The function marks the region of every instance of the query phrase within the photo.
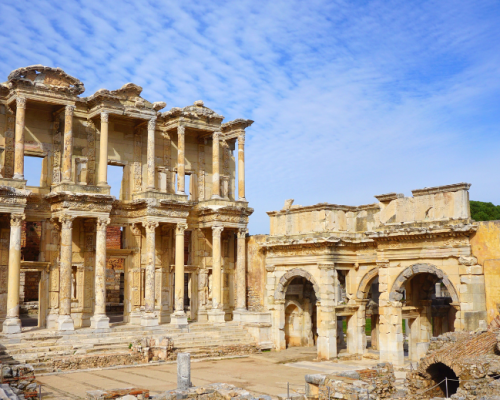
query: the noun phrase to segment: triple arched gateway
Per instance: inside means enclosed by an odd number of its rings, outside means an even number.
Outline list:
[[[283,210],[268,213],[271,219],[271,234],[262,239],[258,247],[263,251],[266,272],[263,308],[271,314],[274,345],[279,349],[286,348],[291,324],[303,315],[297,302],[301,295],[293,280],[299,277],[310,284],[311,292],[315,293],[318,357],[327,359],[347,354],[374,357],[400,364],[404,362],[405,357],[416,360],[426,352],[431,338],[449,331],[477,328],[482,321],[487,321],[484,270],[472,253],[472,239],[478,227],[470,219],[468,196],[469,184],[455,184],[445,186],[415,190],[412,198],[394,193],[376,196],[378,203],[356,207],[323,203],[312,206],[292,206],[293,201],[287,201]],[[297,297],[287,303],[289,296]]]

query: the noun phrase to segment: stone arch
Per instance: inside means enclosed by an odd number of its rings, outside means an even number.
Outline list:
[[[402,301],[405,282],[418,274],[426,273],[435,275],[441,280],[448,290],[454,303],[459,303],[459,300],[457,292],[453,285],[445,273],[432,264],[424,263],[419,263],[410,266],[400,273],[393,285],[389,295],[389,301]]]
[[[310,273],[300,268],[295,268],[285,273],[280,279],[278,284],[275,290],[275,294],[274,296],[276,300],[284,300],[285,298],[287,288],[292,279],[296,277],[302,277],[306,279],[312,283],[316,296],[317,301],[320,302],[320,290],[319,286],[314,279]]]
[[[358,290],[356,295],[358,299],[364,299],[369,292],[369,288],[368,286],[373,279],[379,274],[379,267],[376,267],[365,274],[361,281],[359,285]]]

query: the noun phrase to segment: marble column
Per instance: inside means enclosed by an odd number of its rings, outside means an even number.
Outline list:
[[[237,238],[237,252],[236,275],[236,310],[241,311],[246,311],[246,275],[245,271],[246,265],[246,235],[248,231],[246,228],[238,229]]]
[[[155,315],[155,260],[155,243],[156,237],[155,233],[156,229],[160,224],[156,221],[148,221],[143,224],[146,230],[146,263],[146,274],[145,297],[145,311],[141,319],[141,326],[154,326],[158,325],[158,319]]]
[[[109,114],[106,112],[101,112],[101,118],[100,141],[99,161],[98,172],[98,186],[108,186],[107,179],[108,148],[108,126]]]
[[[222,306],[222,291],[221,256],[221,234],[223,230],[223,226],[214,226],[212,229],[212,249],[213,253],[212,258],[212,309],[208,313],[208,320],[214,322],[225,322],[225,314],[221,308]]]
[[[183,125],[179,125],[177,130],[178,136],[178,157],[177,168],[178,172],[177,179],[177,194],[185,195],[185,128]]]
[[[60,284],[58,329],[61,331],[74,331],[74,322],[71,316],[71,298],[72,264],[72,226],[75,216],[64,215],[59,218],[61,225],[61,239],[60,262]]]
[[[245,132],[243,131],[238,134],[238,201],[246,201],[245,194],[245,167],[244,154],[245,136]]]
[[[91,318],[91,327],[94,329],[109,329],[109,319],[106,315],[106,245],[107,227],[110,222],[110,219],[106,217],[99,217],[97,220],[96,239],[95,272],[94,279],[95,277],[95,297],[94,314]]]
[[[148,121],[147,153],[147,190],[155,190],[155,137],[156,117],[155,117]]]
[[[13,179],[24,180],[24,153],[25,119],[26,102],[26,98],[20,97],[16,97],[16,113],[15,136],[15,145],[14,168],[14,172]]]
[[[220,174],[219,151],[220,147],[219,142],[221,133],[217,131],[213,133],[212,165],[213,163],[212,170],[213,177],[212,190],[212,199],[221,199],[220,192]]]
[[[73,120],[73,114],[75,107],[71,105],[67,105],[65,108],[65,115],[64,138],[64,149],[62,167],[62,183],[68,183],[72,182],[72,166],[73,144],[73,134],[72,130]]]
[[[21,322],[19,316],[20,273],[21,259],[21,233],[22,223],[25,218],[25,214],[11,214],[10,232],[8,277],[7,310],[6,318],[3,323],[3,333],[9,334],[21,332]]]
[[[184,311],[184,233],[188,225],[184,223],[178,223],[176,227],[175,238],[175,305],[174,303],[175,310],[171,317],[171,324],[179,326],[187,325],[187,317]]]

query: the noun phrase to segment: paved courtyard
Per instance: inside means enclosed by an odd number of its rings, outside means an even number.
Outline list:
[[[254,393],[267,394],[274,397],[285,392],[288,381],[292,389],[303,392],[304,384],[304,375],[312,373],[330,373],[341,370],[349,370],[366,368],[376,364],[375,360],[351,361],[343,363],[323,362],[314,361],[316,348],[293,348],[283,352],[277,352],[265,353],[242,358],[192,362],[192,383],[196,386],[219,382],[229,383],[246,389]],[[84,399],[87,391],[98,389],[110,389],[132,387],[139,387],[149,389],[152,395],[176,388],[176,363],[142,366],[113,369],[87,371],[40,376],[38,380],[42,385],[43,399]]]

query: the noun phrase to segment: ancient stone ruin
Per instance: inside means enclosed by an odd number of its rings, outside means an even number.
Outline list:
[[[0,86],[0,282],[1,362],[9,365],[30,362],[37,373],[171,360],[180,352],[190,352],[193,358],[246,354],[263,349],[283,350],[294,346],[317,346],[318,360],[374,359],[400,367],[409,361],[421,362],[411,381],[415,389],[439,378],[437,368],[420,361],[425,356],[462,348],[462,343],[478,343],[479,353],[493,349],[493,333],[476,333],[496,318],[500,307],[500,222],[477,223],[470,218],[468,182],[413,190],[410,198],[398,193],[377,194],[375,203],[355,206],[321,203],[310,206],[295,205],[290,198],[281,210],[270,212],[270,235],[247,236],[247,225],[252,212],[245,193],[245,133],[254,121],[239,119],[223,123],[224,117],[197,101],[190,105],[165,111],[165,102],[150,102],[141,96],[142,88],[130,82],[115,90],[102,89],[84,98],[84,84],[60,69],[36,65],[14,70]],[[462,366],[458,369],[441,360],[457,377],[478,376],[469,357],[456,350]],[[39,181],[27,186],[24,167],[35,159],[40,163]]]

